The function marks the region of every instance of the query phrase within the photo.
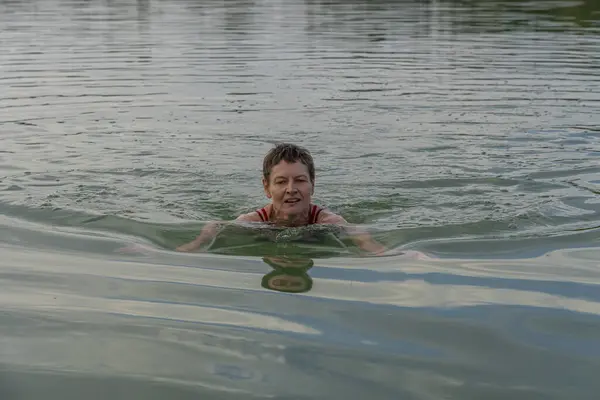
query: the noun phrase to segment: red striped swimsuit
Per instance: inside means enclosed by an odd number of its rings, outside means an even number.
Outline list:
[[[308,224],[316,224],[318,220],[318,217],[323,208],[313,204],[311,204],[310,207],[309,221]],[[262,208],[256,211],[260,217],[262,222],[269,222],[269,215],[267,212],[266,207]]]

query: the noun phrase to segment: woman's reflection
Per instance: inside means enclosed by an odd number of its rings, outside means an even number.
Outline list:
[[[276,257],[264,257],[263,261],[272,267],[273,271],[264,276],[261,283],[263,287],[268,289],[282,292],[301,293],[311,290],[313,283],[312,278],[306,273],[314,264],[313,260],[308,258]]]

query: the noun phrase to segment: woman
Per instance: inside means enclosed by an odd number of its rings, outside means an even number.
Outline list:
[[[322,207],[312,204],[311,199],[314,193],[315,175],[315,169],[312,157],[308,150],[296,145],[283,143],[278,145],[269,151],[263,160],[263,176],[262,181],[265,194],[271,202],[261,209],[239,216],[235,221],[246,222],[266,223],[274,225],[294,227],[315,224],[334,224],[343,226],[354,242],[363,250],[376,255],[385,252],[386,248],[372,239],[367,233],[349,225],[342,217]],[[205,243],[213,238],[218,233],[218,223],[214,222],[206,225],[198,237],[191,242],[177,248],[178,251],[193,251],[198,249]]]

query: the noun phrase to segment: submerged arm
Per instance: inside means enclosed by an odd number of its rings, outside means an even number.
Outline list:
[[[190,252],[194,251],[198,249],[205,243],[213,239],[217,235],[219,228],[219,223],[214,221],[206,224],[199,235],[192,241],[176,248],[177,251],[182,252]]]
[[[191,252],[196,250],[200,248],[205,243],[210,241],[215,238],[219,231],[220,226],[224,222],[213,221],[206,224],[199,235],[192,241],[176,248],[177,251],[184,252]],[[241,215],[237,217],[235,221],[242,222],[253,222],[260,221],[260,217],[255,213],[250,213]]]
[[[319,223],[326,224],[333,224],[342,226],[346,231],[354,243],[363,250],[376,255],[383,253],[388,250],[383,245],[374,240],[370,234],[363,229],[349,224],[347,222],[343,217],[335,214],[327,214],[320,219]]]

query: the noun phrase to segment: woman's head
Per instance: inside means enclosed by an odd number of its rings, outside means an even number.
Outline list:
[[[263,185],[266,195],[272,202],[273,211],[277,219],[288,220],[293,220],[308,213],[312,196],[314,192],[315,172],[314,162],[309,151],[297,145],[284,143],[276,146],[268,152],[263,161]]]

